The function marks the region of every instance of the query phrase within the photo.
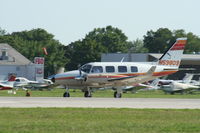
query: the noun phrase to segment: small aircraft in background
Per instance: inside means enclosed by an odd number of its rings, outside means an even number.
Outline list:
[[[13,85],[15,81],[15,76],[10,76],[10,78],[6,81],[4,81],[0,82],[0,90],[12,90],[13,89]]]
[[[188,83],[192,82],[192,77],[193,79],[194,74],[190,73],[186,73],[182,80],[169,80],[163,79],[159,79],[159,85],[169,85],[171,82],[176,81],[174,82],[184,83]]]
[[[151,80],[177,72],[179,67],[187,39],[185,38],[178,38],[174,44],[165,52],[157,62],[98,62],[88,63],[84,65],[77,70],[67,72],[54,75],[52,81],[56,84],[65,86],[66,92],[62,95],[65,97],[70,97],[69,88],[76,88],[81,89],[85,92],[84,97],[91,97],[91,88],[105,88],[107,87],[115,89],[114,96],[116,98],[121,98],[123,89],[128,86],[132,86],[135,84],[143,83]]]
[[[32,81],[27,79],[23,77],[18,77],[15,79],[14,86],[14,87],[23,88],[28,88],[35,89],[39,88],[39,89],[43,88],[47,88],[53,85],[53,82],[51,80],[47,79],[43,79],[36,81]]]
[[[193,83],[195,82],[197,82],[192,80],[192,79],[194,75],[195,74],[192,74],[186,73],[185,78],[184,76],[183,80],[160,80],[159,82],[161,83],[160,88],[162,90],[166,93],[174,94],[175,93],[179,93],[190,92],[195,89],[199,89],[200,87],[199,85]]]
[[[122,88],[123,93],[129,92],[133,93],[137,93],[138,91],[145,90],[156,90],[160,88],[158,85],[159,81],[159,79],[157,79],[153,80],[150,84],[149,82],[145,83],[133,84],[135,85],[128,86],[124,86],[124,88]],[[112,89],[115,90],[115,88],[110,87],[106,87],[104,88],[97,88],[100,90]]]
[[[200,88],[199,86],[197,86],[185,83],[175,82],[177,81],[172,81],[169,85],[165,85],[161,86],[161,89],[166,93],[174,94],[175,93],[179,93],[190,92],[191,90],[198,89]]]
[[[25,90],[27,90],[27,88],[35,89],[37,88],[41,89],[42,88],[47,88],[52,86],[53,84],[53,82],[52,81],[47,79],[43,79],[36,81],[32,81],[27,79],[23,77],[19,77],[11,76],[9,79],[9,80],[1,82],[0,83],[0,90],[9,90],[21,88]]]

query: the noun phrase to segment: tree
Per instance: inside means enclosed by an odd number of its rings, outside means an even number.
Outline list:
[[[132,47],[128,50],[132,53],[147,53],[148,51],[148,49],[144,47],[144,45],[143,40],[138,39],[134,40],[136,41],[130,42],[130,47]]]
[[[2,36],[6,34],[6,31],[4,30],[0,27],[0,36]]]
[[[190,31],[189,34],[188,32],[186,36],[188,41],[187,42],[185,53],[192,54],[192,53],[196,53],[200,52],[200,38],[192,33]]]
[[[79,64],[83,65],[84,64],[90,62],[100,61],[101,57],[101,53],[116,52],[127,52],[130,47],[130,43],[127,40],[127,38],[122,31],[117,28],[115,28],[111,26],[107,26],[106,28],[96,28],[92,31],[87,34],[84,39],[73,42],[67,46],[66,46],[65,50],[67,50],[65,54],[67,58],[70,58],[70,63],[66,66],[68,70],[76,69]],[[70,56],[69,54],[70,52]]]
[[[64,50],[64,46],[58,41],[54,39],[54,36],[43,29],[42,29],[38,28],[40,29],[35,29],[28,31],[17,32],[13,32],[12,34],[5,35],[0,38],[0,42],[8,43],[23,55],[29,59],[29,60],[33,61],[34,57],[45,57],[45,76],[48,76],[52,74],[55,74],[57,70],[61,67],[64,67],[65,65],[68,61],[69,60],[65,58],[64,54],[65,54]],[[48,53],[48,55],[45,55],[43,51],[43,48],[46,48]]]
[[[173,31],[173,32],[166,28],[161,28],[154,32],[155,31],[151,31],[153,30],[147,32],[147,35],[144,36],[144,46],[149,49],[149,52],[158,53],[162,53],[166,51],[170,46],[171,45],[175,42],[177,38],[184,37],[188,38],[187,39],[187,43],[186,47],[184,51],[184,53],[188,53],[199,52],[200,50],[200,38],[192,33],[191,32],[187,33],[182,29],[176,30]]]
[[[148,34],[144,36],[144,47],[146,47],[149,51],[151,53],[161,53],[165,52],[165,51],[171,44],[174,40],[173,35],[172,37],[172,33],[169,29],[165,28],[161,28],[159,29],[155,32],[151,30],[146,33]]]
[[[105,28],[96,28],[87,35],[86,35],[85,39],[95,40],[97,42],[104,47],[105,52],[113,52],[111,53],[118,52],[127,52],[128,50],[128,43],[127,39],[128,39],[125,35],[120,29],[112,27],[113,26],[108,26]]]

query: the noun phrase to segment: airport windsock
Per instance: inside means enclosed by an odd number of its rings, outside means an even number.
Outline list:
[[[48,55],[48,53],[45,47],[43,49],[44,54],[47,55]]]

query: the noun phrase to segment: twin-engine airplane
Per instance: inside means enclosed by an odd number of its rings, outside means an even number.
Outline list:
[[[122,94],[122,90],[128,86],[133,86],[137,84],[152,80],[159,77],[168,75],[177,72],[179,67],[187,39],[185,38],[178,38],[174,44],[167,50],[157,62],[98,62],[88,63],[79,68],[80,69],[63,73],[54,75],[52,81],[59,85],[63,85],[66,87],[66,91],[63,96],[66,97],[70,97],[69,88],[77,88],[81,89],[85,92],[84,97],[91,97],[91,88],[113,88],[115,91],[113,97],[120,98]]]

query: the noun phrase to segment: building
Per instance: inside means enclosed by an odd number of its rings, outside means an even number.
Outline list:
[[[104,62],[118,62],[122,61],[127,62],[149,62],[158,61],[158,60],[162,55],[163,54],[153,53],[128,53],[130,54],[124,53],[105,53],[101,55],[101,61]],[[193,73],[200,74],[200,54],[184,54],[182,59],[180,67],[180,71],[174,74],[169,76],[168,78],[173,79],[182,79],[183,76],[184,78],[185,73]],[[197,76],[194,76],[194,79],[199,80],[199,75],[195,75]]]
[[[43,78],[44,72],[44,58],[35,58],[35,63],[33,63],[17,51],[9,45],[4,43],[0,43],[0,80],[5,80],[9,78],[9,76],[14,75],[18,77],[24,77],[30,80],[37,80]]]

